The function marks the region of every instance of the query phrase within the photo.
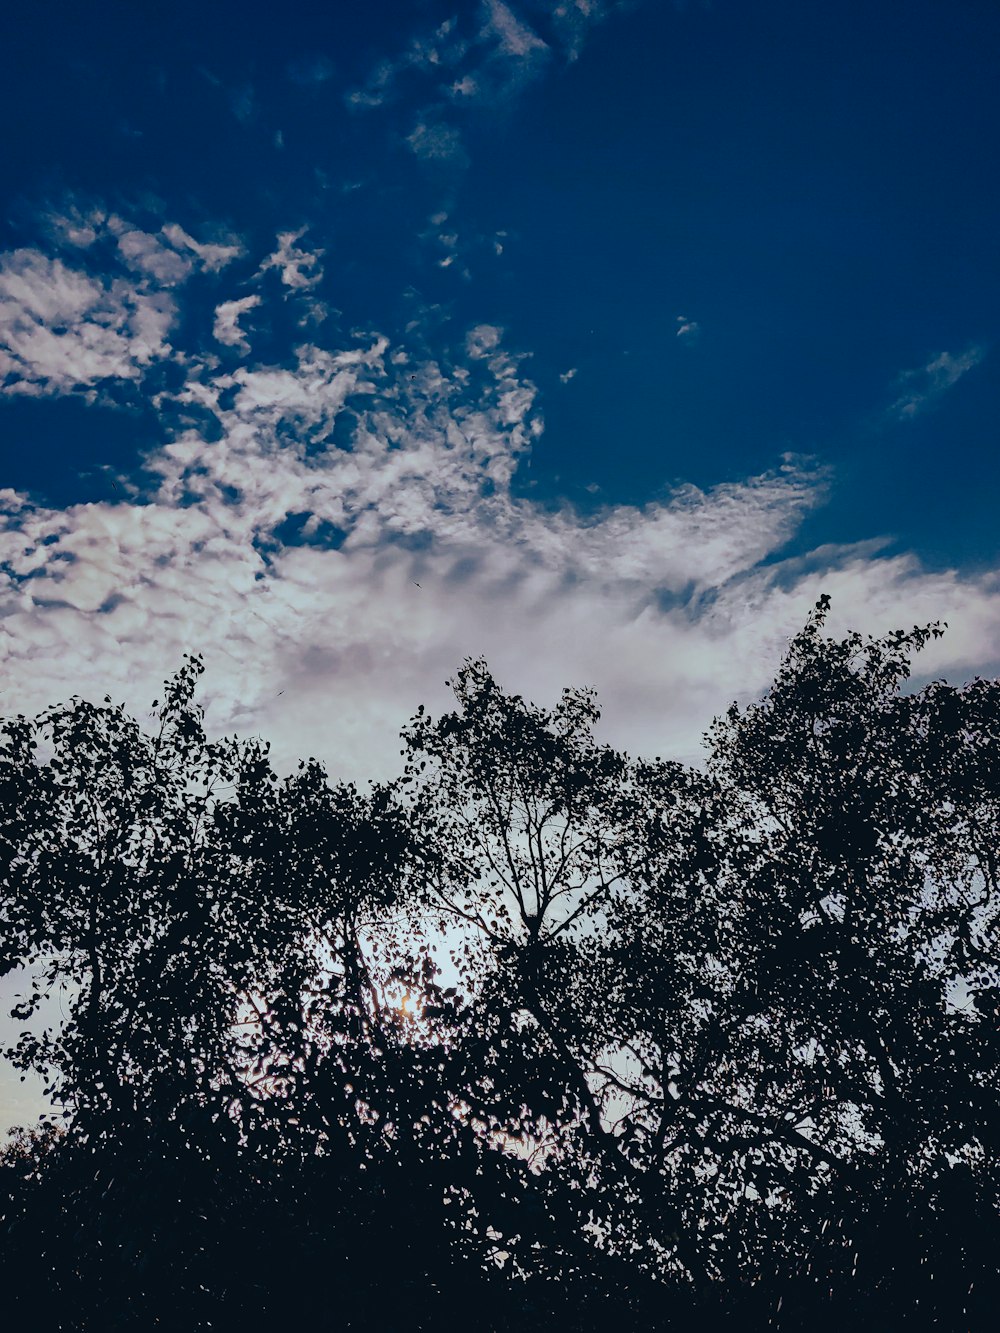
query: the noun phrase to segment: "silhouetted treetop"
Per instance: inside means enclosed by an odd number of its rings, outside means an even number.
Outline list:
[[[280,779],[262,741],[208,740],[194,693],[203,664],[191,656],[167,684],[150,732],[114,704],[73,700],[34,719],[7,719],[0,732],[0,971],[23,977],[14,1065],[44,1074],[60,1127],[13,1140],[0,1181],[5,1284],[51,1328],[263,1327],[279,1317],[333,1327],[595,1328],[611,1319],[636,1330],[732,1321],[742,1327],[983,1327],[997,1296],[1000,1003],[1000,682],[908,684],[913,659],[942,628],[830,639],[822,598],[760,702],[731,709],[709,728],[704,766],[630,757],[597,740],[594,694],[571,689],[549,710],[504,691],[482,661],[467,661],[454,678],[455,709],[435,719],[421,708],[404,730],[400,779],[365,790],[332,782],[314,759]]]

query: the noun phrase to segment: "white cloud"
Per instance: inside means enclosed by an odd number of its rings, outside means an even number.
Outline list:
[[[522,60],[549,50],[547,44],[523,21],[516,16],[510,7],[501,0],[486,0],[483,33],[496,38],[503,53],[515,59]]]
[[[459,35],[456,20],[452,18],[440,24],[430,35],[416,35],[405,50],[393,58],[380,60],[371,71],[363,87],[348,92],[346,99],[348,106],[356,110],[371,110],[394,100],[398,94],[400,83],[408,75],[429,75],[436,81],[441,78],[443,72],[452,69],[462,61],[469,49],[469,43]]]
[[[437,119],[419,119],[405,140],[415,156],[425,161],[465,163],[467,157],[459,131],[453,126]]]
[[[245,253],[243,244],[236,237],[229,237],[225,241],[201,243],[196,240],[176,223],[168,223],[162,229],[162,234],[177,251],[187,250],[193,253],[199,260],[203,269],[208,272],[217,272]]]
[[[104,380],[137,381],[149,367],[172,352],[167,338],[178,313],[175,292],[197,269],[216,273],[244,251],[236,239],[201,244],[174,222],[152,232],[92,205],[85,208],[72,203],[44,218],[45,229],[60,248],[70,247],[66,260],[29,247],[0,255],[0,393],[34,396],[93,390]],[[115,245],[120,266],[118,275],[92,272],[87,266],[92,248],[101,238]],[[289,255],[288,266],[294,268],[295,256]]]
[[[323,249],[307,249],[298,244],[309,228],[304,227],[294,232],[281,232],[277,237],[277,249],[263,261],[258,270],[259,275],[276,268],[283,284],[294,292],[312,288],[322,280],[323,270],[320,260],[324,253]]]
[[[605,735],[636,750],[693,754],[701,728],[734,696],[751,697],[767,683],[785,640],[823,590],[866,629],[944,616],[956,626],[927,661],[933,669],[1000,659],[995,583],[924,572],[912,557],[883,558],[875,546],[852,546],[785,563],[775,558],[806,512],[822,500],[824,476],[791,456],[773,473],[703,491],[690,486],[646,507],[612,506],[585,517],[568,506],[552,512],[513,496],[510,481],[539,431],[533,391],[494,325],[479,325],[451,369],[378,339],[335,351],[304,345],[291,366],[243,366],[225,373],[210,360],[192,363],[179,400],[211,407],[222,428],[214,444],[188,429],[147,459],[158,486],[147,504],[95,504],[50,511],[4,492],[0,562],[9,572],[0,600],[0,648],[9,685],[4,707],[31,709],[74,692],[115,696],[142,710],[183,650],[203,649],[208,657],[207,697],[214,727],[270,735],[282,760],[318,752],[337,772],[359,778],[393,771],[398,727],[417,703],[444,704],[443,682],[465,655],[483,653],[510,688],[549,699],[567,682],[597,685],[606,709]],[[355,425],[350,450],[333,446],[330,432],[345,410]],[[288,516],[298,516],[305,545],[280,541]]]
[[[22,249],[0,256],[0,382],[3,392],[34,395],[67,392],[75,388],[92,388],[104,379],[137,379],[144,369],[168,352],[167,336],[177,310],[170,294],[124,278],[101,279],[31,249]]]
[[[127,267],[166,285],[182,281],[195,267],[208,272],[217,272],[244,253],[244,247],[238,238],[230,235],[213,242],[199,242],[177,223],[168,221],[154,232],[146,231],[135,221],[107,211],[94,201],[83,201],[70,194],[59,207],[51,209],[41,220],[45,232],[61,248],[87,250],[100,238],[113,238]]]
[[[240,316],[261,304],[261,298],[257,293],[243,298],[222,302],[216,308],[213,329],[213,337],[224,345],[238,348],[245,352],[249,352],[250,344],[246,334],[239,324]]]
[[[363,85],[346,94],[347,105],[358,111],[370,111],[397,102],[408,91],[423,109],[407,140],[414,153],[424,161],[463,165],[467,162],[459,124],[453,123],[464,106],[498,106],[515,98],[525,86],[537,79],[557,52],[567,59],[575,59],[590,28],[613,12],[627,6],[595,0],[581,0],[549,7],[547,18],[556,48],[542,38],[523,13],[524,6],[501,0],[480,0],[475,34],[464,38],[454,18],[424,37],[418,34],[398,56],[377,61]]]
[[[935,404],[944,394],[966,374],[980,364],[986,354],[986,348],[974,345],[959,354],[943,352],[933,357],[925,366],[902,373],[897,382],[898,396],[889,409],[889,414],[900,420],[912,419]]]
[[[552,8],[552,20],[563,51],[569,60],[575,60],[579,55],[592,30],[615,15],[624,14],[646,0],[561,0]]]
[[[66,245],[85,250],[93,245],[106,224],[105,212],[95,205],[85,207],[69,201],[62,208],[49,212],[42,220],[44,228],[58,245]]]
[[[465,74],[451,84],[448,91],[453,98],[473,98],[479,94],[480,88],[478,80],[472,74]]]
[[[118,240],[118,248],[127,266],[152,278],[162,286],[173,286],[186,280],[190,275],[194,266],[191,259],[178,254],[176,250],[162,243],[156,236],[136,228],[121,231]]]
[[[498,326],[486,324],[480,324],[469,330],[466,336],[465,345],[467,355],[472,358],[478,360],[488,355],[498,347],[503,334],[503,329]]]
[[[124,699],[141,712],[185,649],[203,649],[210,663],[206,687],[213,727],[268,734],[282,759],[318,752],[336,771],[356,778],[394,771],[397,729],[417,703],[445,704],[443,682],[465,655],[483,653],[508,687],[550,699],[568,682],[595,685],[606,708],[605,735],[636,750],[693,755],[701,729],[733,696],[751,697],[766,685],[785,642],[823,590],[831,593],[840,618],[873,630],[944,616],[953,628],[927,658],[928,670],[972,670],[1000,660],[997,580],[926,572],[912,556],[886,557],[877,543],[825,549],[783,561],[780,550],[824,495],[825,474],[791,455],[768,474],[703,490],[688,485],[645,507],[611,505],[586,514],[517,498],[510,483],[541,430],[534,389],[496,325],[482,323],[438,361],[377,336],[334,349],[305,342],[289,364],[221,366],[214,357],[175,357],[187,370],[182,390],[151,399],[174,436],[145,460],[155,485],[145,501],[43,508],[10,491],[0,492],[0,649],[5,679],[4,709],[29,711],[75,692]],[[33,250],[0,258],[0,324],[23,382],[57,393],[111,374],[130,376],[165,345],[165,334],[142,329],[137,302],[177,296],[82,273]],[[244,351],[239,316],[268,298],[255,294],[223,300],[214,309],[215,337]],[[265,265],[295,275],[314,281],[315,253],[297,246],[302,233],[285,233]],[[193,408],[210,411],[219,425],[213,443],[177,421]]]

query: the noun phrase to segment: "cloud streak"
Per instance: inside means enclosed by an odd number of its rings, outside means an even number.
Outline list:
[[[704,490],[687,485],[644,507],[616,505],[583,514],[567,504],[550,510],[515,495],[511,482],[543,429],[535,389],[497,325],[478,324],[435,358],[407,343],[374,334],[329,347],[306,341],[278,365],[255,360],[237,319],[270,299],[309,302],[311,283],[217,300],[202,352],[171,349],[161,329],[154,347],[184,371],[181,386],[151,393],[169,441],[144,459],[149,486],[129,500],[52,509],[9,491],[0,494],[0,650],[9,684],[3,706],[29,711],[75,692],[122,698],[141,711],[185,649],[206,652],[211,724],[221,730],[260,731],[274,739],[281,760],[317,751],[340,773],[356,778],[393,772],[398,727],[417,703],[443,704],[443,682],[465,655],[484,654],[508,686],[549,699],[567,682],[595,685],[607,709],[606,735],[634,749],[691,754],[712,712],[765,686],[789,634],[824,590],[865,629],[944,616],[956,627],[936,648],[931,670],[999,660],[996,580],[926,573],[912,556],[886,557],[876,543],[820,550],[808,557],[780,557],[805,515],[822,502],[827,477],[810,462],[789,455],[768,473]],[[84,340],[115,284],[32,252],[2,258],[0,271],[22,276],[12,296],[40,322],[62,319],[70,347]],[[104,330],[116,336],[98,370],[140,380],[150,363],[150,343],[128,335],[133,287],[125,286]],[[31,385],[68,393],[98,373],[62,358],[63,371],[21,357]],[[288,233],[257,272],[301,272],[297,234]],[[219,335],[240,362],[221,366],[207,338]],[[208,434],[189,424],[199,415],[215,423]],[[174,287],[159,298],[179,302],[184,292]]]
[[[294,232],[281,232],[277,238],[277,249],[263,260],[257,272],[257,277],[271,270],[276,271],[282,284],[295,293],[316,286],[323,278],[323,269],[320,261],[324,253],[323,249],[310,249],[299,244],[308,229],[304,227]]]
[[[45,217],[45,227],[65,256],[27,247],[0,254],[0,394],[38,397],[79,391],[92,396],[105,381],[136,381],[171,352],[169,337],[178,315],[176,291],[196,272],[218,273],[242,253],[242,245],[230,237],[225,243],[200,243],[174,222],[150,231],[94,206],[84,209],[74,206]],[[88,259],[98,251],[105,262],[100,270]]]
[[[213,328],[213,336],[216,341],[226,346],[234,347],[248,353],[250,349],[250,342],[239,321],[244,314],[260,305],[261,297],[257,294],[252,294],[246,297],[222,302],[216,307]]]
[[[898,379],[896,387],[898,395],[889,410],[889,416],[901,421],[912,420],[936,405],[945,393],[982,362],[986,354],[986,347],[974,345],[957,354],[945,352],[936,355],[924,366],[904,372]]]
[[[154,361],[164,356],[168,349],[167,336],[177,312],[170,293],[142,283],[120,278],[94,278],[38,251],[23,248],[0,257],[0,393],[35,396],[65,393],[75,389],[92,389],[105,379],[135,379]]]
[[[528,5],[500,0],[483,0],[473,9],[470,5],[471,23],[453,18],[426,33],[415,36],[399,54],[378,61],[362,84],[346,93],[346,105],[359,114],[413,102],[417,108],[403,137],[417,157],[428,163],[448,163],[461,167],[469,162],[462,135],[463,118],[471,109],[493,109],[512,103],[525,89],[543,75],[555,59],[570,63],[578,57],[591,30],[614,14],[626,11],[639,0],[566,0]]]

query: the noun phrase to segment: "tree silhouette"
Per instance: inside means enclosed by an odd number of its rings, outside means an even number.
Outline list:
[[[911,661],[940,626],[871,639],[826,637],[823,598],[761,701],[712,724],[704,767],[630,758],[595,740],[598,710],[590,692],[568,690],[550,711],[504,692],[480,661],[456,674],[454,711],[434,720],[421,709],[405,730],[400,780],[365,791],[333,783],[312,759],[280,781],[261,742],[208,741],[194,694],[202,663],[191,657],[168,684],[151,734],[115,706],[80,702],[4,723],[0,753],[0,971],[28,976],[14,1063],[45,1074],[56,1120],[10,1141],[0,1174],[1,1270],[10,1308],[38,1326],[66,1329],[316,1327],[625,1328],[986,1327],[997,1298],[998,1186],[1000,683],[907,685]],[[55,1025],[42,1003],[59,995],[66,1019]]]

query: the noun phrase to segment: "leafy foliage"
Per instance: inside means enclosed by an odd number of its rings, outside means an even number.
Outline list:
[[[5,1289],[47,1328],[95,1329],[291,1326],[593,1328],[612,1318],[632,1329],[730,1322],[741,1327],[984,1327],[997,1297],[998,1189],[1000,682],[907,687],[911,661],[940,626],[874,639],[825,637],[826,599],[796,638],[766,698],[713,723],[704,768],[627,757],[594,739],[599,714],[591,693],[568,690],[550,711],[503,692],[482,662],[467,662],[454,680],[455,711],[433,720],[421,709],[404,732],[405,769],[397,783],[365,791],[332,783],[314,760],[279,781],[260,742],[208,741],[194,696],[201,661],[191,657],[167,686],[152,735],[113,705],[71,704],[4,724],[0,754],[0,969],[26,978],[13,1062],[48,1078],[54,1123],[10,1142],[0,1182]]]

